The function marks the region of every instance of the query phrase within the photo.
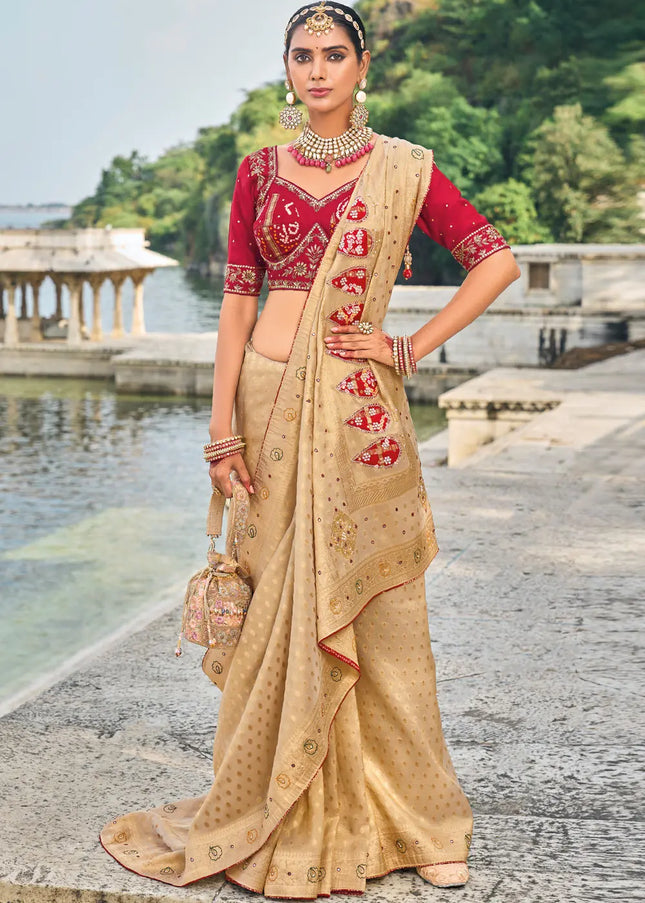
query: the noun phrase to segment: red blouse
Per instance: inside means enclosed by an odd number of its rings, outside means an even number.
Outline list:
[[[233,196],[229,230],[228,261],[226,269],[224,291],[238,294],[259,295],[266,271],[270,289],[291,289],[309,291],[333,230],[342,215],[355,185],[356,178],[320,199],[315,198],[303,189],[278,175],[277,147],[263,148],[245,157],[239,168]],[[432,239],[449,250],[457,261],[468,270],[492,254],[508,246],[501,234],[462,196],[454,184],[433,164],[430,187],[416,224]]]

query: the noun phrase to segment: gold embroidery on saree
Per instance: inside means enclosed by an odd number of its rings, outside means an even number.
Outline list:
[[[346,558],[351,558],[356,546],[356,541],[358,526],[346,515],[341,511],[337,510],[332,521],[330,544]]]
[[[167,883],[182,885],[226,869],[236,878],[254,873],[248,863],[261,861],[267,839],[312,784],[328,752],[332,725],[359,676],[354,621],[376,595],[419,577],[437,550],[430,519],[419,503],[415,444],[408,419],[396,416],[405,404],[401,380],[385,365],[370,363],[402,451],[398,461],[383,474],[376,468],[358,467],[351,459],[365,446],[365,437],[342,422],[358,407],[352,395],[334,391],[348,366],[323,353],[323,338],[331,324],[325,317],[339,306],[339,290],[326,282],[348,268],[348,259],[337,250],[347,220],[345,214],[332,236],[310,292],[258,452],[254,481],[261,487],[269,484],[275,505],[252,510],[258,529],[253,556],[258,579],[252,607],[256,617],[244,628],[220,710],[214,753],[214,784],[205,798],[216,826],[198,820],[190,809],[175,817],[180,838],[185,825],[191,825],[184,844],[137,862],[141,874],[158,875],[159,868],[172,867],[178,875]],[[385,259],[395,240],[402,253],[428,186],[433,156],[426,153],[423,164],[414,164],[408,143],[379,138],[348,205],[350,210],[359,192],[368,211],[364,221],[375,242],[364,262],[372,281],[363,316],[382,324],[394,278]],[[348,558],[345,575],[338,577],[336,549],[328,547],[334,506],[360,525],[351,562]],[[364,890],[367,849],[342,859],[332,850],[334,865],[344,863],[357,876],[348,889]],[[288,879],[280,868],[280,882],[271,884],[275,895],[299,896],[306,874],[304,870]],[[234,750],[264,755],[261,768],[248,767],[239,778],[240,760]],[[298,661],[303,679],[285,682],[286,651],[291,669]],[[298,413],[292,431],[282,414],[290,406]],[[277,796],[268,819],[264,817],[271,788]],[[262,823],[254,844],[248,843],[247,832]],[[262,746],[258,749],[258,722],[265,718]],[[145,831],[159,844],[153,821]],[[321,465],[313,467],[313,448],[318,448]],[[206,653],[204,671],[211,671],[212,659]],[[391,243],[384,249],[384,232],[391,231]],[[277,462],[271,452],[277,448],[285,454]],[[386,575],[378,568],[385,560],[391,567]],[[258,676],[265,661],[274,669]],[[228,797],[237,792],[230,810]],[[245,858],[261,851],[257,860]]]

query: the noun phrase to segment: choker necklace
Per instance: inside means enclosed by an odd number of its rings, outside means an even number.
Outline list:
[[[289,145],[287,149],[301,165],[324,167],[327,173],[331,173],[334,165],[338,167],[354,162],[367,153],[374,147],[373,129],[367,126],[351,127],[339,136],[331,138],[324,138],[316,134],[307,122],[304,127],[302,133]]]

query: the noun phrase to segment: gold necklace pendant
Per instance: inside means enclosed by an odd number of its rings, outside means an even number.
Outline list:
[[[288,147],[289,151],[301,165],[317,166],[324,169],[329,175],[333,170],[334,166],[339,167],[356,161],[373,148],[375,141],[372,128],[366,126],[358,127],[352,127],[341,135],[330,138],[323,138],[313,132],[309,123],[306,123],[302,133]]]

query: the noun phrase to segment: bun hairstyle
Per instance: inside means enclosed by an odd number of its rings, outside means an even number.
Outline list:
[[[333,21],[335,27],[340,26],[349,37],[359,60],[366,48],[366,38],[365,27],[361,18],[355,10],[342,4],[321,2],[304,6],[298,9],[290,19],[285,32],[285,52],[288,54],[295,29],[300,25],[304,25],[309,19],[317,14],[326,16]]]

